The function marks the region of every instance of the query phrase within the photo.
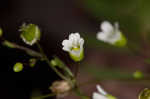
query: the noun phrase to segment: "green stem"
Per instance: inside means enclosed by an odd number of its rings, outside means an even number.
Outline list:
[[[32,99],[44,99],[50,97],[57,95],[55,94],[51,93],[53,94],[49,94],[37,97],[33,97]]]
[[[76,94],[78,96],[82,99],[90,99],[90,97],[83,94],[77,86],[74,88],[74,91]]]
[[[69,82],[71,81],[67,78],[60,72],[53,66],[51,66],[51,64],[48,58],[45,54],[42,48],[38,42],[37,45],[43,57],[47,63],[51,68],[54,72],[55,71],[56,74],[64,80],[69,81]]]
[[[7,40],[4,40],[2,43],[3,45],[8,47],[13,48],[19,49],[24,51],[29,55],[35,57],[42,58],[42,55],[40,53],[33,50],[25,47],[23,46],[21,46],[15,43],[11,42]]]
[[[75,68],[75,77],[77,78],[79,72],[79,68],[80,62],[78,62],[76,67]]]

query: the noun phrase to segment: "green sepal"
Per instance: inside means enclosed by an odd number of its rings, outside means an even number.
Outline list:
[[[73,55],[75,54],[69,53],[69,54],[72,60],[76,61],[74,62],[79,62],[83,60],[84,56],[84,51],[82,50],[79,56]]]
[[[117,98],[109,94],[108,94],[105,96],[109,99],[117,99]]]
[[[120,32],[121,37],[120,40],[116,41],[114,45],[118,47],[122,47],[126,46],[127,42],[126,37],[121,33]]]

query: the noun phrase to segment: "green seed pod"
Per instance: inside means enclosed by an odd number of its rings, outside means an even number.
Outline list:
[[[23,70],[23,64],[19,62],[17,62],[14,66],[13,68],[14,72],[19,72]]]
[[[38,26],[34,24],[27,24],[29,25],[23,24],[20,30],[22,33],[21,32],[21,37],[24,42],[29,45],[33,45],[34,44],[39,40],[40,40],[40,36],[41,34],[40,30]]]

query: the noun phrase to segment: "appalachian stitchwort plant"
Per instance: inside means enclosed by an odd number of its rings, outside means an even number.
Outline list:
[[[30,46],[36,45],[38,47],[39,51],[39,52],[33,50],[24,46],[19,45],[13,42],[6,40],[3,36],[3,31],[0,27],[0,36],[2,45],[7,47],[9,48],[18,49],[22,50],[32,57],[29,61],[28,63],[16,62],[12,68],[14,72],[20,72],[24,69],[24,65],[27,64],[31,67],[34,68],[36,65],[37,61],[45,61],[49,66],[61,79],[62,80],[54,81],[48,89],[52,91],[53,92],[47,95],[35,97],[31,97],[34,99],[42,99],[53,96],[56,96],[56,98],[62,98],[69,94],[69,93],[74,92],[78,97],[78,99],[118,99],[118,98],[108,93],[98,84],[95,89],[97,88],[97,91],[94,92],[89,95],[85,94],[81,89],[81,84],[78,83],[77,77],[76,73],[78,73],[78,71],[75,73],[71,71],[65,63],[54,54],[53,60],[49,60],[48,56],[45,53],[39,42],[42,34],[39,27],[35,24],[24,24],[20,27],[19,31],[20,33],[20,37],[24,43]],[[96,37],[95,35],[95,39],[97,39],[102,42],[109,44],[112,46],[120,48],[121,47],[126,47],[128,43],[126,38],[123,33],[119,28],[119,23],[117,22],[112,25],[109,21],[105,21],[101,23],[100,27],[100,31],[98,31]],[[84,50],[85,46],[84,46],[86,41],[85,40],[79,32],[74,32],[76,33],[70,33],[67,38],[62,41],[62,50],[66,52],[71,59],[76,63],[80,63],[84,59],[85,55]],[[146,88],[144,90],[139,93],[138,99],[150,99],[150,89]],[[142,80],[144,77],[143,73],[139,71],[136,71],[136,72],[132,74],[132,79],[135,79]]]

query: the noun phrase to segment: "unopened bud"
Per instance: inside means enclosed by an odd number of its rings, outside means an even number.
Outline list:
[[[53,93],[59,94],[63,94],[67,92],[71,89],[71,84],[70,86],[69,82],[62,80],[64,81],[55,81],[50,88]]]
[[[37,61],[35,58],[31,58],[29,61],[29,65],[30,67],[34,67]]]
[[[13,68],[14,72],[19,72],[23,70],[23,64],[19,62],[17,62],[14,66]]]

